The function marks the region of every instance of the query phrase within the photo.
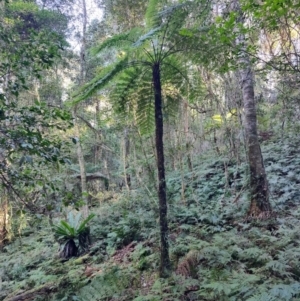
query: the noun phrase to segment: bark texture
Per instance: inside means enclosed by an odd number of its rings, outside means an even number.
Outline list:
[[[7,240],[8,231],[9,223],[8,204],[7,197],[4,196],[0,202],[0,250],[4,244]]]
[[[249,183],[250,187],[251,203],[250,202],[249,216],[259,218],[268,217],[271,213],[271,206],[269,200],[269,192],[267,179],[263,162],[263,159],[257,133],[257,123],[253,83],[253,75],[250,67],[240,71],[242,85],[243,103],[245,118],[245,128],[247,143],[248,156],[250,175]]]
[[[269,199],[269,192],[267,179],[257,132],[257,121],[254,88],[254,76],[252,71],[250,59],[248,54],[246,51],[246,42],[244,34],[239,34],[236,43],[240,53],[238,60],[239,66],[239,75],[242,91],[244,115],[244,125],[247,143],[247,152],[249,164],[250,180],[249,178],[250,192],[250,197],[251,201],[248,215],[252,218],[265,218],[270,216],[272,211]],[[234,3],[234,9],[239,15],[238,23],[244,23],[239,1],[235,0]]]
[[[166,190],[165,171],[164,158],[163,135],[163,124],[162,101],[161,82],[160,71],[160,67],[159,62],[153,65],[152,73],[155,98],[155,122],[156,144],[157,161],[158,179],[158,191],[159,205],[160,227],[160,239],[161,243],[160,258],[160,277],[164,278],[170,275],[171,266],[169,256],[168,231],[167,208]]]

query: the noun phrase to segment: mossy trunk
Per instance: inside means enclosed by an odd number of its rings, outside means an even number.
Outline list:
[[[163,124],[162,101],[161,82],[160,71],[160,67],[159,63],[155,63],[152,70],[154,91],[155,97],[155,122],[156,144],[157,161],[158,179],[158,190],[159,206],[160,228],[160,241],[161,245],[160,256],[160,277],[164,278],[169,276],[171,268],[169,256],[168,231],[167,208],[166,190],[165,171],[164,158],[163,135]]]

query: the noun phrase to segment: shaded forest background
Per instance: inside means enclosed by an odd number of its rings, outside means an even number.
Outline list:
[[[300,300],[299,229],[299,146],[300,4],[295,0],[261,1],[235,0],[230,1],[98,0],[93,3],[104,13],[101,17],[92,20],[85,0],[27,1],[1,0],[0,8],[0,300],[205,300],[244,301]]]

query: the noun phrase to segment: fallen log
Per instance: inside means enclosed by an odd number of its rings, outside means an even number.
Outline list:
[[[106,176],[99,172],[95,173],[87,173],[86,176],[86,180],[88,181],[100,179],[103,180],[107,180],[107,181],[109,180]],[[76,175],[71,176],[78,179],[82,178],[80,174],[76,174]]]

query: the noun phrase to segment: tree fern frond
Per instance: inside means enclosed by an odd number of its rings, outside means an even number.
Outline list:
[[[155,127],[155,122],[154,101],[152,88],[150,82],[146,83],[144,83],[144,87],[138,92],[137,106],[136,113],[136,119],[138,127],[140,131],[141,135],[145,135],[149,134],[153,132]]]
[[[113,47],[120,48],[126,48],[127,46],[131,46],[135,41],[137,37],[141,35],[141,29],[137,28],[134,28],[128,32],[119,34],[109,38],[99,45],[91,49],[91,53],[92,55],[96,55],[98,54],[105,49]]]
[[[137,89],[138,82],[142,71],[141,68],[135,68],[131,67],[131,68],[124,70],[125,71],[118,77],[117,82],[110,96],[112,101],[113,101],[114,107],[115,112],[119,114],[123,112],[128,112],[127,108],[129,103],[130,103],[133,91]]]
[[[172,118],[176,118],[180,110],[180,104],[182,101],[182,96],[179,90],[174,86],[170,84],[163,85],[163,86],[164,108],[163,108],[165,119],[169,120]]]
[[[162,2],[159,0],[150,0],[148,4],[148,8],[147,8],[145,16],[146,24],[146,28],[153,28],[159,26],[161,22],[159,18],[158,19],[159,5]]]
[[[183,3],[178,3],[167,7],[163,9],[156,13],[162,18],[165,18],[173,15],[176,11],[185,9],[186,10],[191,11],[191,10],[187,8],[190,8],[193,4],[194,6],[194,1],[187,1]]]
[[[183,82],[185,84],[189,82],[189,79],[187,71],[188,69],[186,65],[184,64],[180,58],[175,56],[171,56],[164,59],[163,63],[162,76],[164,82],[170,82],[177,86],[177,88],[182,86]]]
[[[162,27],[161,26],[157,26],[159,27],[156,27],[150,30],[150,31],[143,35],[134,43],[133,44],[134,47],[138,47],[144,43],[144,42],[153,38],[157,33],[158,32],[160,31]]]
[[[146,73],[147,69],[138,67],[125,70],[119,77],[115,87],[110,96],[113,103],[114,110],[118,114],[120,118],[128,120],[128,116],[134,116],[141,134],[147,134],[152,133],[155,125],[154,118],[154,106],[152,84],[150,73]]]
[[[190,12],[186,3],[184,4],[180,4],[172,6],[168,8],[163,11],[159,12],[158,16],[160,19],[161,17],[165,24],[169,23],[168,24],[168,28],[169,32],[176,33],[176,31],[184,25]]]
[[[127,67],[129,66],[128,63],[128,59],[126,55],[124,58],[113,65],[103,69],[103,71],[91,81],[82,87],[78,92],[73,95],[73,99],[72,104],[76,104],[85,99],[96,93],[98,90],[104,87],[117,75],[121,72]]]

